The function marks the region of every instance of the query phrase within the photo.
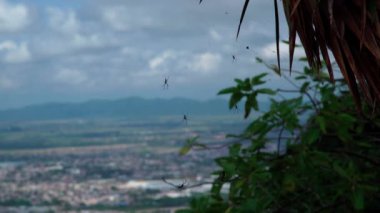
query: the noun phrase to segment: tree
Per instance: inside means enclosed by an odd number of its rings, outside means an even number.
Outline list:
[[[374,113],[368,105],[363,104],[362,112],[365,117],[357,116],[353,99],[349,92],[348,86],[343,79],[337,79],[335,84],[330,83],[327,73],[321,71],[319,76],[313,68],[305,67],[304,72],[294,71],[296,82],[292,82],[294,89],[281,89],[273,90],[265,87],[265,73],[246,79],[235,79],[236,85],[222,90],[218,94],[230,94],[230,100],[229,107],[232,108],[241,101],[244,106],[244,116],[248,119],[252,111],[259,111],[257,96],[266,95],[271,97],[271,106],[258,117],[255,117],[242,134],[228,136],[237,140],[229,146],[229,155],[216,159],[219,169],[214,172],[215,177],[210,193],[194,199],[191,204],[191,208],[180,212],[314,212],[337,212],[372,211],[380,210],[380,187],[378,183],[380,176],[379,168],[380,164],[380,115]],[[200,144],[195,137],[191,142],[186,144],[186,149],[181,150],[183,155],[193,148],[202,148],[209,149],[206,144]],[[296,95],[291,98],[283,98],[282,93],[292,93]],[[276,149],[270,149],[274,144]]]
[[[235,79],[235,86],[221,90],[219,94],[230,94],[230,109],[242,102],[244,106],[244,117],[248,119],[252,111],[259,111],[258,95],[267,95],[271,97],[270,108],[254,119],[241,135],[228,135],[236,140],[229,148],[229,155],[216,159],[219,169],[214,172],[215,177],[210,193],[192,200],[189,209],[179,212],[346,212],[363,211],[370,212],[380,210],[380,187],[378,183],[380,162],[380,116],[378,104],[380,100],[380,50],[379,46],[380,36],[379,14],[380,2],[373,0],[352,1],[336,0],[283,0],[283,6],[288,23],[289,33],[290,72],[292,68],[296,37],[298,35],[305,50],[309,67],[305,67],[303,72],[295,71],[297,82],[290,82],[296,87],[292,90],[282,89],[273,90],[264,87],[266,73],[244,79]],[[277,0],[273,0],[276,20],[276,36],[278,65],[272,69],[277,73],[281,71],[279,50],[279,21]],[[332,61],[328,51],[332,53],[344,79],[336,79],[333,74]],[[190,151],[193,147],[210,148],[205,144],[200,144],[195,137],[181,152]],[[237,38],[250,1],[245,0],[237,33]],[[282,99],[281,93],[295,93],[295,97]],[[268,149],[275,142],[277,149]]]
[[[288,22],[289,34],[290,70],[291,72],[296,38],[297,34],[298,35],[305,50],[309,65],[317,70],[322,66],[322,61],[326,62],[331,81],[335,80],[334,78],[329,51],[332,53],[349,87],[359,111],[361,110],[361,98],[364,98],[369,105],[377,109],[380,101],[380,57],[380,2],[376,0],[354,0],[350,1],[344,0],[283,0],[283,8]],[[278,66],[280,70],[279,39],[279,33],[278,0],[274,0],[274,7],[276,22],[276,31]],[[250,1],[245,0],[238,29],[237,36],[239,35],[240,28]]]

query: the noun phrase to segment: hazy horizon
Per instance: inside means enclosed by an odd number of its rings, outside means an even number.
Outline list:
[[[105,97],[103,98],[92,98],[80,100],[64,100],[48,101],[44,102],[44,101],[40,102],[23,105],[18,106],[14,107],[8,107],[6,108],[0,107],[0,111],[4,111],[17,109],[21,109],[29,107],[40,106],[54,104],[81,104],[100,101],[111,102],[125,100],[135,99],[139,99],[149,101],[163,100],[170,101],[179,99],[184,100],[194,101],[202,103],[206,102],[215,101],[226,101],[227,104],[228,97],[216,96],[214,98],[194,99],[196,98],[186,97],[175,96],[173,97],[153,97],[131,96],[124,96],[126,97],[121,97],[109,98]]]

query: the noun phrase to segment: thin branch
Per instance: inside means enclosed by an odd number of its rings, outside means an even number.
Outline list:
[[[304,92],[303,94],[305,94],[313,105],[313,106],[316,110],[318,113],[320,110],[318,106],[318,104],[312,97],[308,92]],[[294,93],[300,93],[300,91],[298,90],[291,90],[281,89],[277,89],[278,92]]]
[[[295,87],[295,88],[300,89],[300,86],[299,86],[292,81],[285,75],[283,76],[286,81],[288,81],[288,83],[289,83]]]
[[[344,150],[330,150],[332,151],[327,151],[329,152],[337,154],[343,154],[361,159],[374,165],[375,166],[380,167],[380,162],[377,161],[366,156],[362,155],[358,153],[348,151]]]
[[[279,157],[280,155],[281,141],[283,132],[285,129],[284,122],[283,122],[282,126],[283,125],[281,129],[278,137],[277,146],[277,153]]]
[[[185,189],[195,188],[198,187],[209,184],[213,184],[213,182],[209,181],[210,182],[204,181],[206,182],[201,182],[196,184],[190,185],[185,187]]]

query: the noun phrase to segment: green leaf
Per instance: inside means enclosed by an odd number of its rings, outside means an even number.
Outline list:
[[[270,124],[264,121],[262,121],[259,119],[258,119],[254,121],[246,128],[245,133],[249,135],[259,135],[259,137],[263,137],[264,136],[275,127],[274,125],[270,125]]]
[[[295,178],[291,175],[286,175],[283,181],[283,189],[287,192],[294,192],[296,188],[296,182]]]
[[[240,135],[232,134],[228,134],[224,137],[229,138],[240,138],[243,136]]]
[[[260,57],[256,57],[256,62],[259,63],[263,63],[263,59],[259,58]]]
[[[222,163],[220,165],[224,170],[227,174],[233,174],[235,171],[236,167],[234,163],[229,161],[222,161]]]
[[[303,80],[307,79],[307,77],[302,75],[303,76],[299,76],[295,77],[295,80]]]
[[[192,210],[188,209],[180,209],[175,212],[177,213],[196,213]]]
[[[218,92],[218,95],[229,94],[229,93],[233,93],[237,91],[237,88],[235,87],[228,87],[230,88],[226,88]]]
[[[355,190],[353,193],[353,202],[355,210],[364,210],[364,196],[362,191],[360,190]]]
[[[224,170],[227,174],[225,175],[233,175],[235,171],[236,167],[236,166],[233,159],[230,157],[223,157],[215,159],[215,161],[219,166],[223,168],[223,172]]]
[[[238,101],[239,103],[240,101],[243,97],[244,96],[242,92],[241,94],[240,90],[239,92],[233,93],[230,99],[229,106],[230,110],[231,109],[236,105],[237,105]]]
[[[327,130],[326,129],[326,122],[324,117],[320,116],[316,116],[316,121],[318,124],[323,133],[326,134]]]
[[[233,211],[233,206],[231,206],[224,212],[227,213],[232,213]]]
[[[240,151],[241,147],[241,144],[237,143],[233,144],[229,149],[229,153],[231,157],[235,157],[239,156]]]
[[[304,133],[302,137],[302,141],[307,144],[311,144],[315,142],[319,139],[320,135],[320,133],[318,129],[314,129],[312,128],[310,129],[306,132]]]
[[[244,83],[244,81],[240,79],[234,79],[235,82],[239,85],[245,84]]]
[[[199,136],[195,136],[197,137],[193,137],[186,140],[186,144],[180,149],[179,154],[183,156],[184,155],[185,155],[192,149],[194,145],[202,147],[206,147],[205,145],[196,143],[199,138]]]
[[[261,79],[267,75],[267,73],[261,73],[261,74],[254,76],[251,81],[252,86],[255,86],[260,85],[266,82]]]
[[[189,145],[193,145],[199,138],[199,136],[197,136],[189,138],[186,140],[186,144]]]
[[[244,91],[251,91],[252,89],[250,80],[248,78],[244,80],[243,84],[240,85],[241,89]]]
[[[291,43],[287,40],[282,40],[280,41],[284,43],[288,45]],[[296,44],[293,46],[298,47],[302,47],[302,45]]]
[[[245,200],[245,202],[241,204],[241,211],[238,212],[265,212],[264,210],[260,209],[258,209],[258,205],[262,204],[260,201],[260,204],[259,204],[257,199],[252,198],[248,198],[250,199]]]
[[[180,149],[179,154],[182,156],[187,154],[192,148],[192,146],[190,145],[186,145],[184,146]]]
[[[275,95],[278,93],[276,91],[266,88],[262,88],[264,89],[257,89],[256,92],[262,94]]]
[[[308,89],[310,84],[310,82],[306,82],[301,86],[300,91],[301,93],[305,93]]]
[[[220,195],[221,190],[223,186],[223,182],[219,181],[215,181],[212,186],[211,191],[211,195],[212,195],[214,199],[221,200],[222,200],[222,197]]]
[[[251,107],[257,111],[259,110],[259,108],[257,98],[257,93],[255,92],[251,94],[248,96],[248,99],[250,102]]]
[[[333,169],[342,177],[347,178],[345,179],[349,179],[351,178],[347,172],[348,171],[346,171],[340,166],[338,162],[335,162],[333,165]]]
[[[345,113],[342,113],[338,115],[338,117],[341,121],[342,120],[343,123],[348,123],[350,124],[355,122],[356,120],[356,118],[349,114]]]
[[[200,196],[202,197],[195,197],[195,198],[191,200],[190,205],[193,210],[192,212],[194,213],[199,212],[204,212],[204,208],[208,206],[209,206],[210,200],[210,198],[205,196]]]
[[[251,104],[252,106],[252,100],[248,99],[245,104],[245,107],[244,118],[248,118],[248,117],[250,114],[252,108]]]
[[[353,137],[352,136],[348,130],[347,128],[346,128],[342,125],[343,126],[342,129],[338,129],[337,131],[337,135],[339,139],[345,142],[347,142],[351,140],[352,140]]]
[[[233,181],[230,186],[230,198],[237,195],[242,190],[244,185],[246,181],[243,179],[239,179],[234,181]]]

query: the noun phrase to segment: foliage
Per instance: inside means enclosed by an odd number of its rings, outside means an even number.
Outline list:
[[[180,212],[343,212],[380,210],[380,187],[378,183],[380,179],[380,137],[378,133],[380,129],[380,116],[364,105],[362,114],[359,115],[348,87],[343,79],[337,79],[335,84],[331,83],[328,75],[307,67],[301,72],[294,71],[294,81],[284,76],[293,85],[295,89],[280,89],[274,90],[264,87],[266,74],[261,74],[249,79],[235,79],[235,86],[221,90],[219,94],[230,94],[229,108],[233,108],[238,103],[244,102],[244,117],[248,119],[252,111],[259,111],[258,96],[268,96],[271,102],[270,107],[250,123],[242,134],[230,136],[236,138],[237,142],[229,146],[229,155],[215,160],[220,169],[214,172],[216,176],[209,194],[193,200],[189,209]],[[227,189],[229,193],[223,193],[223,188]]]
[[[338,65],[343,76],[348,83],[351,92],[354,98],[358,110],[361,110],[361,98],[364,98],[367,103],[373,107],[380,101],[380,76],[378,71],[380,67],[380,1],[376,0],[349,1],[339,0],[283,0],[282,2],[289,29],[289,36],[290,70],[292,70],[292,64],[297,34],[303,46],[310,66],[320,68],[322,65],[322,60],[326,62],[330,78],[334,79],[332,63],[331,62],[329,52],[333,54],[334,58]],[[274,4],[275,28],[277,51],[278,66],[280,71],[280,56],[279,51],[280,35],[279,13],[278,0],[273,0]],[[237,35],[238,37],[250,0],[245,0],[241,14]]]

